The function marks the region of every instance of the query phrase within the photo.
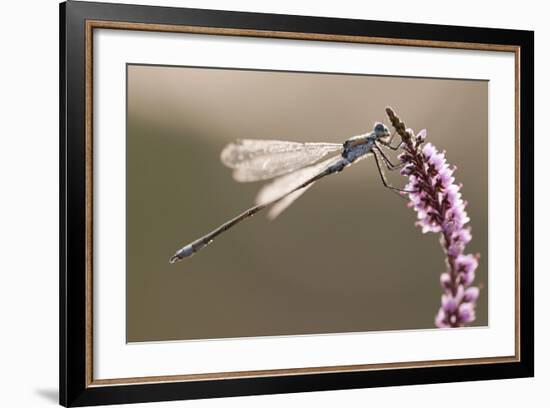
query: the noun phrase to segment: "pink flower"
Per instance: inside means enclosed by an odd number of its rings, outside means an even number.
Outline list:
[[[478,257],[471,254],[464,254],[465,247],[472,240],[471,229],[465,226],[470,220],[465,209],[466,205],[462,197],[461,185],[455,183],[454,173],[457,167],[450,167],[443,152],[439,152],[432,143],[423,144],[426,138],[426,130],[421,130],[415,138],[402,136],[404,144],[404,152],[398,157],[404,165],[400,174],[410,179],[405,189],[415,191],[408,194],[409,206],[413,208],[417,215],[416,225],[420,227],[423,233],[441,233],[441,241],[448,269],[440,276],[440,283],[444,291],[441,300],[441,305],[435,319],[435,326],[440,327],[460,327],[475,320],[475,307],[479,294],[479,288],[470,286],[475,278],[475,272],[478,266]]]
[[[466,302],[468,303],[462,303],[459,307],[458,311],[457,318],[461,323],[469,323],[475,320],[475,313],[474,304],[470,302]]]
[[[470,287],[465,291],[464,296],[463,298],[465,302],[475,303],[476,302],[479,295],[479,288],[475,287]]]

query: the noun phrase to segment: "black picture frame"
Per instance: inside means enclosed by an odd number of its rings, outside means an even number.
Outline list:
[[[60,5],[60,251],[60,403],[65,406],[80,406],[267,394],[481,380],[527,377],[534,376],[534,76],[534,32],[527,31],[313,17],[99,3],[68,1]],[[87,223],[86,158],[87,153],[86,136],[86,39],[87,21],[101,21],[202,27],[277,32],[413,40],[436,42],[453,42],[517,47],[520,67],[518,81],[519,90],[518,109],[522,141],[516,162],[520,169],[519,191],[515,191],[521,202],[517,235],[521,253],[516,262],[518,268],[519,354],[517,361],[474,364],[424,366],[378,370],[317,373],[278,376],[274,375],[240,378],[124,384],[94,384],[87,369],[87,348],[90,340],[87,316],[90,300],[86,277],[87,237],[86,227]]]

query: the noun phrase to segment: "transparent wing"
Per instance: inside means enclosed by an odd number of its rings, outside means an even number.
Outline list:
[[[319,163],[303,168],[292,173],[281,176],[263,187],[258,193],[256,197],[256,204],[260,204],[267,203],[288,195],[280,201],[274,204],[270,209],[268,213],[268,218],[273,219],[281,213],[314,184],[312,183],[305,187],[289,194],[289,192],[307,181],[341,159],[340,157],[333,157]]]
[[[234,169],[233,175],[234,179],[240,182],[248,182],[268,179],[298,170],[319,160],[328,154],[343,149],[342,144],[334,143],[304,143],[270,140],[257,140],[245,139],[226,145],[221,154],[221,160],[223,164],[230,168]]]
[[[305,187],[290,194],[280,201],[273,205],[271,207],[268,211],[267,216],[270,220],[274,219],[279,215],[310,188],[314,183],[312,183]]]

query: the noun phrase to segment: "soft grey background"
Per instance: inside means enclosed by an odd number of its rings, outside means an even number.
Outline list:
[[[371,130],[373,122],[386,120],[384,107],[390,104],[412,129],[428,128],[428,140],[447,152],[448,160],[459,167],[456,176],[463,184],[474,237],[468,251],[482,254],[476,281],[484,286],[479,302],[477,325],[487,325],[487,82],[477,81],[380,77],[129,65],[128,70],[127,197],[127,290],[128,342],[143,341],[432,328],[440,300],[439,274],[446,268],[437,235],[424,235],[414,225],[415,215],[404,201],[382,186],[373,159],[360,162],[338,175],[322,180],[272,223],[261,213],[218,238],[211,246],[176,266],[166,262],[175,250],[250,206],[261,183],[240,184],[232,181],[231,172],[220,163],[219,154],[225,144],[240,137],[307,141],[343,142],[348,137]],[[404,185],[405,179],[397,173],[389,175],[395,185]]]

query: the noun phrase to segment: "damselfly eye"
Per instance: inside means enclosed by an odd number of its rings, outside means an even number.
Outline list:
[[[374,132],[377,138],[381,138],[386,136],[390,133],[389,132],[387,128],[383,123],[376,123],[374,127]]]

